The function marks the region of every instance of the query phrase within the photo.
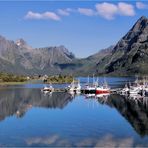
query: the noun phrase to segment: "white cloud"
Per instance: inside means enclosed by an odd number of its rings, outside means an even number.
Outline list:
[[[147,9],[148,7],[148,5],[145,4],[141,2],[136,2],[136,7],[139,9]]]
[[[40,13],[30,11],[26,14],[25,19],[33,19],[38,20],[45,19],[49,19],[57,21],[61,20],[60,19],[60,18],[56,13],[47,11],[48,12]]]
[[[57,11],[59,15],[65,16],[69,16],[70,14],[70,9],[66,8],[68,9],[58,9]]]
[[[96,4],[96,7],[95,5],[98,15],[99,15],[105,18],[105,19],[112,20],[114,19],[116,15],[130,16],[134,16],[135,14],[134,6],[130,4],[122,2],[120,2],[117,4],[110,3],[105,2],[101,3]]]
[[[31,11],[30,11],[26,14],[25,18],[28,19],[41,19],[42,17],[43,16],[39,13],[35,13]]]
[[[98,14],[103,17],[109,20],[115,19],[114,18],[115,14],[118,12],[118,8],[115,4],[109,3],[103,2],[105,3],[102,3],[96,4],[96,9]]]
[[[116,3],[106,2],[101,2],[103,3],[98,3],[95,5],[95,9],[87,8],[71,8],[59,9],[55,10],[56,12],[57,13],[48,11],[42,13],[30,11],[26,14],[25,19],[30,19],[43,20],[48,19],[58,21],[60,20],[62,16],[68,16],[72,13],[79,13],[88,16],[100,16],[108,20],[112,20],[116,18],[115,17],[120,15],[121,16],[134,16],[135,14],[135,9],[134,5],[130,4],[131,3],[121,2]],[[141,2],[137,2],[136,5],[136,6],[138,9],[142,9],[147,8],[147,5]]]
[[[56,21],[60,20],[60,17],[56,14],[53,12],[46,12],[42,14],[43,18],[47,19],[58,20]]]
[[[86,8],[78,8],[78,12],[82,14],[87,16],[91,16],[95,15],[95,14],[94,10]]]
[[[118,5],[118,10],[120,14],[121,12],[121,15],[130,16],[134,16],[135,14],[135,13],[133,5],[121,2],[119,2]]]

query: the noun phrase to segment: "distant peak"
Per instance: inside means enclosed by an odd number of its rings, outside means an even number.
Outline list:
[[[145,20],[146,19],[147,21],[147,17],[145,16],[141,16],[139,20]]]
[[[24,40],[25,39],[20,38],[22,39],[18,39],[16,42],[17,45],[19,46],[23,46],[27,44]]]
[[[148,18],[144,16],[141,16],[136,23],[136,24],[140,24],[144,22],[147,22],[148,20]]]
[[[28,45],[26,41],[24,39],[20,38],[21,39],[16,40],[16,42],[15,42],[17,46],[21,48],[22,49],[30,49],[28,50],[32,49],[32,47]]]
[[[61,46],[57,46],[53,47],[53,49],[58,51],[65,52],[69,52],[67,48],[63,45],[59,45]]]
[[[131,31],[134,32],[140,32],[138,31],[142,32],[146,27],[147,29],[148,24],[148,20],[147,17],[143,16],[142,15],[134,25],[130,31],[131,32]],[[132,33],[130,33],[130,34],[131,34]]]
[[[65,52],[69,52],[67,48],[63,45],[59,45],[61,46],[57,47]]]

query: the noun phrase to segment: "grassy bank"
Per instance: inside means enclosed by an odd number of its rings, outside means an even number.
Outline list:
[[[0,86],[15,85],[27,84],[28,82],[29,81],[25,81],[23,82],[0,82]]]
[[[0,85],[10,85],[23,84],[27,83],[28,80],[26,76],[18,75],[11,74],[5,73],[0,73]]]
[[[73,80],[74,79],[73,76],[59,75],[55,75],[57,76],[50,76],[46,79],[48,80],[43,81],[46,83],[51,83],[58,84],[67,83],[71,83]]]

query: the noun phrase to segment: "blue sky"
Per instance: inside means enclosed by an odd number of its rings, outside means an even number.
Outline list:
[[[18,38],[22,38],[27,41],[27,43],[33,47],[37,47],[56,46],[63,45],[66,47],[78,57],[86,57],[97,52],[101,49],[117,43],[117,42],[133,25],[137,20],[139,18],[143,15],[147,17],[148,15],[148,2],[146,1],[87,1],[84,0],[80,1],[41,1],[14,1],[0,1],[0,34],[8,39],[13,40],[17,40]]]

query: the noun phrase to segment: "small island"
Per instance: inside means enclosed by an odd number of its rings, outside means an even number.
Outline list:
[[[71,83],[74,79],[74,77],[70,75],[56,75],[54,76],[44,76],[43,79],[44,83],[51,83],[58,84],[67,83]]]
[[[72,81],[76,81],[72,75],[52,75],[54,76],[48,75],[50,76],[46,75],[43,76],[39,75],[30,76],[22,75],[18,75],[10,73],[0,72],[0,84],[1,86],[10,85],[24,84],[30,81],[34,82],[42,80],[44,82],[42,83],[51,84],[51,83],[54,84],[71,83]]]

